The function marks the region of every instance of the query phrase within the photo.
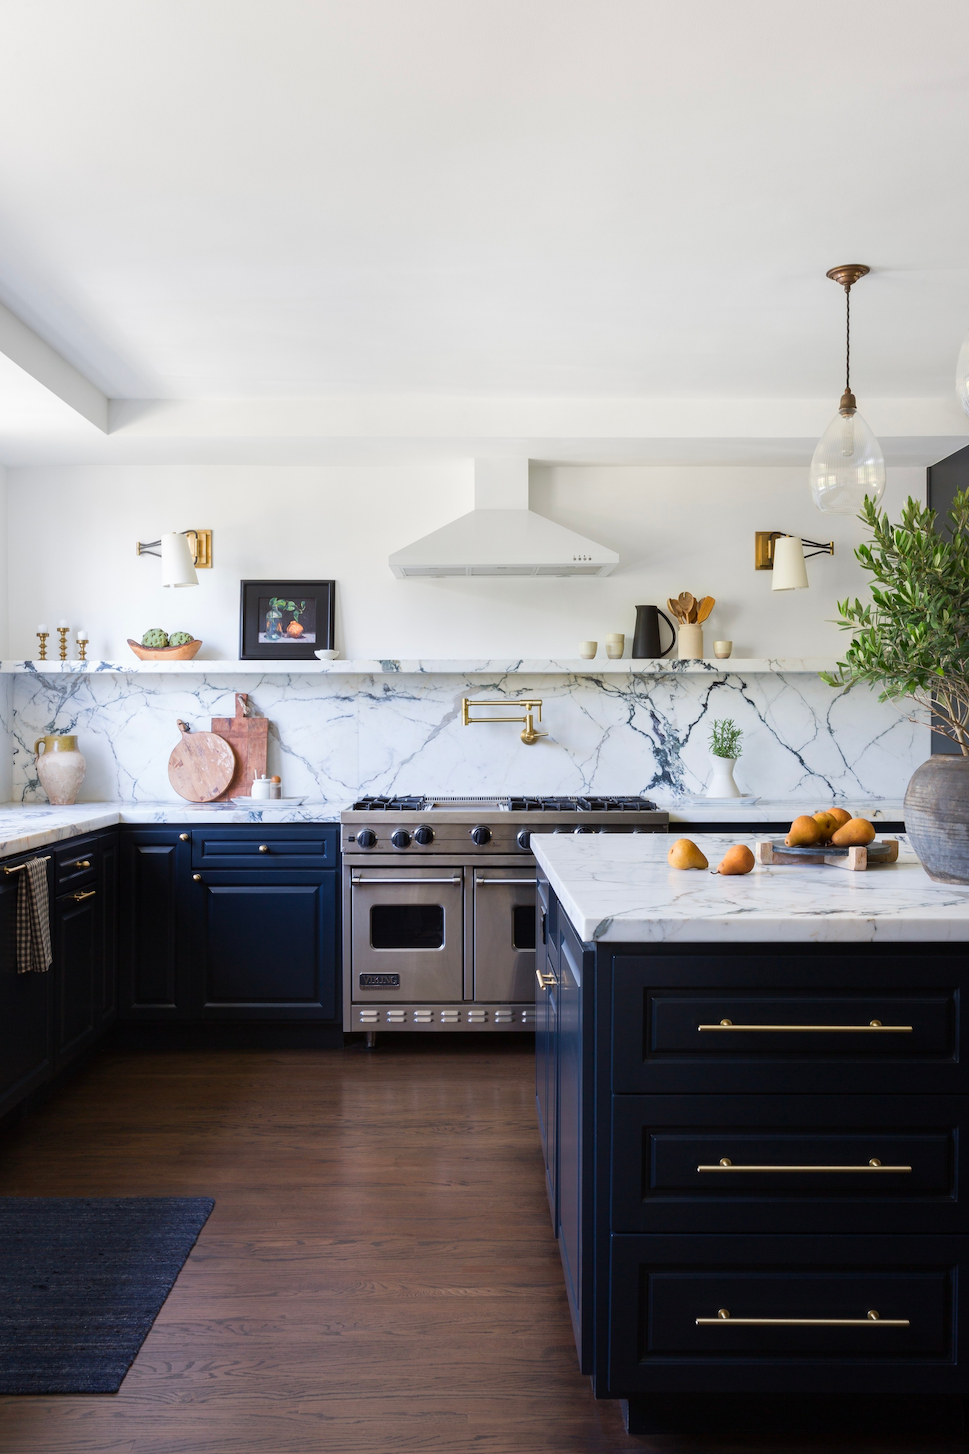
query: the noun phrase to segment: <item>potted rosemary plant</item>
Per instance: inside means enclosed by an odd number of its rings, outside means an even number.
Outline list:
[[[733,776],[733,769],[740,753],[743,734],[732,719],[715,719],[712,724],[710,747],[713,771],[705,796],[712,798],[737,798],[742,796]]]
[[[879,699],[894,702],[909,721],[930,723],[932,731],[956,744],[959,752],[933,756],[915,770],[905,794],[905,821],[911,844],[931,879],[969,885],[969,490],[957,493],[945,526],[938,526],[936,512],[909,497],[897,526],[868,498],[859,517],[870,527],[872,539],[855,550],[856,557],[872,578],[870,603],[846,600],[837,604],[841,625],[853,638],[835,672],[821,675],[832,686],[848,687],[863,682],[880,688]]]

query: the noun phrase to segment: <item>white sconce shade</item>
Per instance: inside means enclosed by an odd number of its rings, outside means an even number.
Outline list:
[[[182,533],[168,533],[161,536],[161,563],[162,585],[167,587],[198,586],[198,580],[193,560],[193,555],[187,536]]]
[[[956,372],[956,391],[962,408],[969,416],[969,333],[968,331],[962,343],[958,358]]]
[[[814,502],[821,511],[855,515],[859,513],[867,495],[878,502],[884,493],[886,478],[885,463],[878,441],[860,414],[839,412],[824,432],[815,450],[810,467],[810,484]]]
[[[793,536],[781,536],[774,541],[772,591],[782,591],[809,587],[801,538]]]

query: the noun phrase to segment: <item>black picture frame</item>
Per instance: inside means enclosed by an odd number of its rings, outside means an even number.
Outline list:
[[[318,649],[333,649],[335,581],[241,580],[240,585],[240,660],[293,661],[312,660]],[[294,624],[301,626],[299,632],[291,631]]]

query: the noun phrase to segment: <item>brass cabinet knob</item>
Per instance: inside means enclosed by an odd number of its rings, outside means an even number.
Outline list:
[[[202,875],[198,873],[195,873],[191,876],[193,877],[193,881],[198,882],[202,882]]]
[[[261,844],[259,847],[259,853],[268,853],[270,850],[269,845]]]
[[[181,833],[179,836],[180,841],[185,842],[189,841],[190,837],[190,834],[186,832],[187,833]]]

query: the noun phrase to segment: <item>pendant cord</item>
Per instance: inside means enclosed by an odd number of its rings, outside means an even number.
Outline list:
[[[850,392],[850,286],[846,288],[846,363],[846,392]]]

